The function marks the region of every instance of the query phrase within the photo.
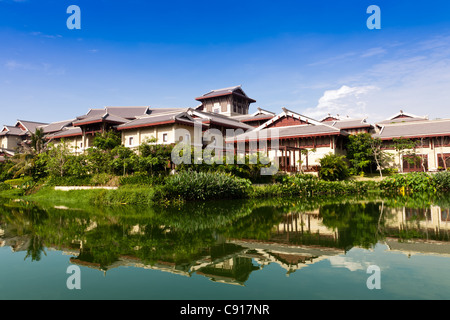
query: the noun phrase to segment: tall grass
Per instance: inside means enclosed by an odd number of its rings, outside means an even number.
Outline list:
[[[167,178],[164,186],[165,196],[170,199],[180,198],[184,200],[208,200],[231,199],[244,198],[248,197],[252,183],[248,179],[238,178],[228,174],[223,173],[203,172],[185,171]]]

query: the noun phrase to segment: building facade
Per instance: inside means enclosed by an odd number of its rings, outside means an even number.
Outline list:
[[[120,132],[123,146],[136,150],[145,142],[160,144],[174,145],[182,141],[187,142],[192,146],[203,147],[212,146],[220,152],[232,152],[236,154],[247,154],[261,153],[279,164],[280,170],[290,172],[317,171],[322,158],[327,154],[346,155],[346,138],[351,134],[366,133],[382,140],[382,149],[392,156],[391,166],[398,167],[401,172],[447,170],[450,166],[450,119],[433,120],[401,111],[385,120],[372,125],[365,118],[357,119],[328,115],[319,121],[284,108],[278,113],[258,108],[256,112],[249,113],[250,106],[257,101],[248,96],[240,85],[227,88],[213,90],[194,99],[201,103],[194,108],[153,108],[148,106],[128,107],[107,107],[89,110],[86,114],[67,120],[48,124],[20,120],[13,126],[4,126],[0,133],[0,161],[12,156],[25,144],[30,143],[30,137],[38,129],[42,130],[46,141],[58,145],[63,141],[72,152],[79,154],[92,147],[95,135],[112,130]],[[395,144],[398,138],[414,142],[413,147],[398,151]]]
[[[382,146],[383,150],[391,155],[392,161],[392,166],[397,167],[402,172],[431,171],[445,170],[450,168],[450,119],[442,119],[430,120],[426,117],[421,117],[400,111],[399,113],[381,122],[376,124],[376,132],[372,137],[382,139]],[[405,141],[402,147],[400,142]]]

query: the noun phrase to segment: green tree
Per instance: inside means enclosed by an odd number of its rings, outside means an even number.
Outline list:
[[[399,168],[402,173],[403,171],[403,157],[406,155],[411,155],[415,156],[415,149],[417,145],[417,141],[401,137],[399,138],[394,138],[393,141],[393,146],[397,153],[399,162]],[[412,161],[413,161],[417,160],[413,156]]]
[[[373,138],[369,133],[361,133],[349,136],[347,146],[347,158],[351,164],[351,168],[350,170],[352,174],[356,174],[367,173],[371,170],[375,161],[373,151],[371,147]]]
[[[110,130],[111,131],[106,131],[96,135],[93,142],[93,146],[98,149],[103,150],[111,150],[121,145],[122,144],[121,140],[121,136],[120,132],[118,132]]]
[[[37,129],[36,129],[35,133],[32,133],[30,138],[31,140],[31,146],[36,154],[39,154],[43,152],[45,146],[44,133],[43,129],[39,128]]]
[[[58,177],[62,177],[66,175],[68,171],[69,167],[69,163],[72,157],[75,157],[71,153],[67,144],[63,138],[57,145],[53,144],[49,146],[45,159],[47,171],[50,176]]]
[[[373,138],[370,143],[370,148],[371,148],[376,167],[380,174],[380,177],[383,178],[383,170],[388,164],[391,160],[391,156],[382,149],[383,141],[379,138]]]

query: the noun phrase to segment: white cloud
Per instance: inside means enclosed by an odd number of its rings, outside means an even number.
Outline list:
[[[56,67],[51,64],[45,62],[41,63],[33,63],[21,62],[14,60],[8,60],[4,65],[4,67],[11,71],[15,71],[19,70],[26,71],[40,72],[46,75],[65,75],[65,69],[61,67]]]
[[[330,77],[328,81],[335,83],[325,88],[316,106],[303,112],[312,117],[319,118],[329,113],[333,114],[348,115],[353,118],[362,117],[369,117],[368,121],[372,123],[383,119],[400,110],[421,115],[428,115],[432,118],[441,117],[450,119],[450,35],[439,35],[408,43],[398,43],[394,45],[377,46],[357,54],[360,60],[346,63],[349,69],[334,79]],[[351,70],[352,65],[360,66],[361,59],[367,60],[365,67]],[[384,48],[389,48],[388,54]]]
[[[328,114],[347,116],[354,118],[366,117],[367,113],[366,109],[367,103],[367,96],[379,89],[375,86],[367,86],[351,87],[344,84],[341,88],[334,90],[328,90],[324,92],[323,96],[319,99],[318,104],[315,108],[306,109],[305,114],[313,118],[317,118],[318,119],[324,117]]]
[[[364,263],[364,264],[358,261],[354,261],[354,260],[348,257],[338,256],[334,256],[329,258],[330,263],[333,267],[344,268],[345,268],[351,271],[366,270],[367,270],[367,267],[371,264],[367,263]]]
[[[387,53],[387,50],[381,47],[375,47],[377,48],[372,48],[368,50],[362,54],[361,55],[362,58],[367,58],[380,55],[383,55]]]
[[[62,35],[56,34],[58,35],[53,35],[45,34],[41,32],[31,32],[30,34],[34,36],[36,36],[52,39],[62,38]]]
[[[18,62],[15,60],[8,60],[4,65],[7,69],[12,70],[20,69],[27,70],[36,70],[38,69],[36,65],[34,65],[26,63],[22,63]]]

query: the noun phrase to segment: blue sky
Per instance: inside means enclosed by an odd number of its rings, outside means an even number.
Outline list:
[[[213,89],[241,85],[248,95],[257,101],[250,111],[259,107],[278,112],[284,107],[318,119],[328,113],[368,118],[372,122],[386,118],[400,110],[433,118],[450,118],[450,1],[355,0],[337,1],[169,1],[43,0],[0,0],[0,124],[14,124],[17,119],[47,122],[69,119],[85,113],[91,108],[113,106],[196,107],[195,98]],[[381,8],[381,30],[369,30],[366,25],[368,6],[375,4]],[[81,10],[81,30],[68,30],[66,9],[71,5],[78,5]]]

